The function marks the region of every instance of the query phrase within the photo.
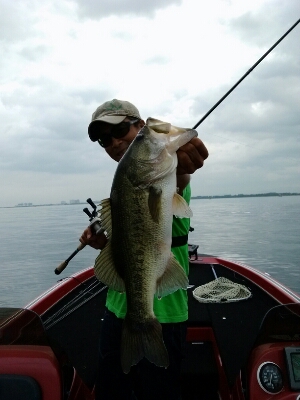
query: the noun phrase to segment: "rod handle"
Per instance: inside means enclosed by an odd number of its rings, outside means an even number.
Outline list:
[[[86,244],[80,243],[76,250],[64,261],[54,270],[55,274],[58,275],[66,268],[70,260],[80,251],[86,246]]]

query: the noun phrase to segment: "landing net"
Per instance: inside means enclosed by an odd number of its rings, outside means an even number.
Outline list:
[[[233,282],[228,279],[223,277],[220,277],[206,284],[202,285],[198,287],[193,291],[193,295],[199,302],[206,303],[235,302],[248,299],[251,295],[250,290],[246,286]]]

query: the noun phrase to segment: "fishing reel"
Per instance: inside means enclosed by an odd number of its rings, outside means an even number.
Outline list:
[[[83,211],[85,213],[88,215],[90,223],[89,226],[92,231],[95,235],[99,235],[99,234],[103,233],[103,228],[102,228],[100,219],[98,216],[97,207],[91,199],[92,198],[89,198],[86,200],[88,204],[90,204],[93,209],[92,213],[88,208],[84,208]]]
[[[98,216],[97,207],[91,199],[92,198],[89,198],[85,201],[92,206],[93,210],[91,213],[88,208],[84,208],[83,211],[84,212],[88,215],[90,222],[89,226],[93,234],[98,235],[99,235],[104,232],[104,229],[102,228],[100,219]],[[82,243],[81,243],[73,253],[63,262],[57,267],[54,271],[56,275],[60,274],[66,267],[71,259],[74,258],[77,253],[83,249],[86,245]]]

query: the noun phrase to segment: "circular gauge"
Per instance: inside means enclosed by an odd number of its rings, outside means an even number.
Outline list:
[[[263,390],[270,394],[274,394],[280,392],[283,388],[283,380],[282,373],[279,367],[275,363],[271,362],[266,362],[261,364],[257,372],[257,377],[259,384]]]

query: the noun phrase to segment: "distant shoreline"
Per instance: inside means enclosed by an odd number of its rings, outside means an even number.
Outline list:
[[[55,206],[68,206],[81,205],[85,205],[86,207],[87,203],[85,202],[80,202],[76,203],[58,203],[40,204],[21,205],[9,206],[0,206],[0,208],[30,208],[36,207]],[[93,202],[97,205],[101,202],[99,201],[98,201]]]
[[[259,197],[275,197],[294,196],[299,196],[300,194],[300,193],[283,193],[269,192],[271,193],[251,194],[246,194],[230,195],[208,196],[192,196],[191,199],[219,199],[230,198],[228,199],[236,198],[240,198]]]
[[[275,197],[296,196],[300,196],[300,193],[294,193],[288,192],[284,193],[270,192],[271,193],[249,194],[244,194],[230,195],[232,194],[225,195],[203,196],[192,196],[191,199],[225,199],[245,198],[258,197]],[[86,202],[79,201],[74,203],[69,203],[65,202],[61,203],[39,204],[25,203],[23,205],[19,204],[14,206],[0,206],[0,208],[28,208],[32,207],[55,206],[65,206],[82,205],[86,205]],[[101,202],[99,201],[93,201],[97,205]]]

